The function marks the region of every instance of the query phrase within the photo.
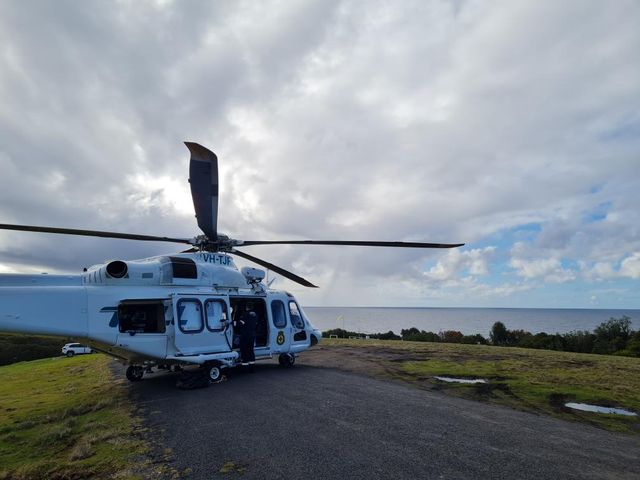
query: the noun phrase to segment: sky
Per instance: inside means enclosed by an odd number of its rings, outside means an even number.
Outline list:
[[[189,154],[182,141],[196,141],[217,152],[220,172],[219,231],[244,240],[308,239],[384,240],[467,243],[460,249],[436,250],[309,246],[253,246],[245,251],[301,275],[322,288],[308,289],[277,277],[273,286],[293,292],[305,306],[420,306],[443,307],[640,308],[640,5],[636,0],[496,1],[360,1],[354,0],[212,1],[6,1],[0,2],[0,222],[183,237],[198,235],[187,179]],[[0,273],[72,273],[109,259],[134,259],[175,252],[177,245],[18,232],[0,232]]]

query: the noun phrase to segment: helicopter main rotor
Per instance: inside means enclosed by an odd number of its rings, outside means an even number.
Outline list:
[[[199,144],[191,142],[184,142],[191,154],[189,169],[189,182],[198,226],[203,233],[192,238],[178,238],[93,230],[7,224],[0,224],[0,230],[8,230],[49,233],[145,241],[170,242],[191,245],[192,247],[184,252],[208,251],[229,253],[243,258],[275,272],[290,280],[307,287],[317,287],[309,281],[276,265],[241,251],[236,247],[283,244],[294,245],[327,245],[405,248],[453,248],[463,246],[464,243],[449,244],[437,243],[386,241],[303,240],[237,240],[217,232],[219,180],[217,156],[213,152]]]

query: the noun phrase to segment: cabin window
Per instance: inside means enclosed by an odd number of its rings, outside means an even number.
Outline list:
[[[209,331],[220,331],[224,330],[227,324],[228,317],[227,310],[227,306],[225,302],[221,300],[216,300],[210,299],[205,302],[206,325]]]
[[[277,328],[282,328],[286,327],[286,319],[285,308],[283,302],[279,300],[275,300],[271,302],[271,308],[274,326]]]
[[[294,301],[289,301],[289,312],[291,320],[294,327],[301,329],[305,328],[304,320],[303,320],[298,307]]]
[[[166,328],[165,326],[164,305],[161,300],[147,301],[129,301],[121,302],[118,307],[118,323],[120,332],[135,333],[164,333]]]
[[[195,333],[203,330],[203,324],[202,307],[200,301],[196,299],[180,299],[177,306],[178,318],[178,325],[180,330],[184,333]]]
[[[197,279],[198,277],[197,271],[197,267],[195,263],[192,259],[183,257],[169,257],[171,262],[173,275],[174,278]]]

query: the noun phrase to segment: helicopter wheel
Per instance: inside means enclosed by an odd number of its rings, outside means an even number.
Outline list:
[[[294,365],[295,361],[295,357],[294,355],[290,353],[285,353],[287,354],[280,354],[279,359],[279,364],[284,367],[291,367]]]
[[[138,366],[131,365],[127,368],[126,373],[126,377],[129,381],[134,382],[142,380],[142,379],[144,375],[144,370],[142,367]]]
[[[220,381],[222,377],[222,371],[219,363],[214,363],[212,364],[208,364],[203,366],[208,377],[211,383],[216,383]]]

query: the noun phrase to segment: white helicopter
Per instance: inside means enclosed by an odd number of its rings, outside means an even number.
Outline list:
[[[0,331],[81,338],[94,349],[115,357],[127,365],[126,378],[137,382],[153,367],[183,370],[178,384],[184,388],[217,382],[221,379],[224,369],[238,366],[241,362],[237,340],[240,328],[235,321],[245,309],[255,312],[257,319],[254,351],[257,361],[278,356],[280,365],[292,367],[299,353],[318,343],[322,333],[314,327],[291,293],[273,290],[264,283],[265,271],[245,266],[240,272],[230,254],[249,260],[306,287],[316,287],[311,282],[282,268],[241,251],[238,247],[271,244],[335,245],[424,248],[450,248],[465,245],[409,242],[301,240],[285,241],[246,241],[233,239],[217,232],[218,196],[218,166],[216,154],[196,143],[185,142],[190,154],[189,181],[198,225],[204,234],[191,238],[174,238],[111,232],[21,225],[0,224],[0,229],[176,243],[191,245],[190,249],[178,254],[128,261],[116,260],[90,267],[79,275],[48,275],[0,274]]]

